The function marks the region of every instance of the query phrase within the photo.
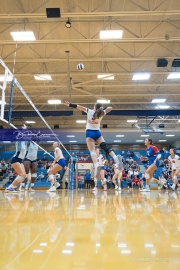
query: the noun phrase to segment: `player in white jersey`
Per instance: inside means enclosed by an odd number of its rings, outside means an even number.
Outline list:
[[[177,183],[178,185],[178,180],[177,178],[180,172],[180,157],[174,153],[176,153],[176,151],[173,147],[171,150],[170,148],[170,156],[168,157],[169,165],[169,171],[171,167],[172,169],[172,175],[173,185],[171,187],[172,190],[174,191],[176,187]]]
[[[52,165],[48,171],[48,175],[51,182],[51,186],[48,192],[52,192],[56,191],[55,181],[55,177],[54,174],[55,174],[62,169],[66,169],[66,162],[63,155],[62,151],[61,151],[59,142],[55,142],[53,143],[53,147],[55,151],[54,153],[55,157],[55,158],[52,164]]]
[[[12,167],[18,175],[15,179],[5,190],[5,192],[14,193],[16,193],[17,192],[16,187],[17,189],[18,185],[22,183],[26,177],[26,174],[24,166],[22,162],[25,157],[26,153],[27,146],[25,141],[20,141],[16,142],[16,152],[13,156],[11,160],[11,165]],[[22,129],[26,129],[26,128],[25,124],[22,128]]]
[[[95,143],[99,145],[102,150],[107,154],[105,155],[110,155],[114,160],[120,169],[123,165],[122,160],[122,156],[118,155],[117,157],[114,152],[111,148],[107,147],[109,146],[105,143],[104,139],[101,134],[100,129],[100,125],[101,121],[105,115],[109,113],[112,109],[112,107],[108,107],[104,109],[101,103],[96,103],[93,110],[90,109],[76,104],[72,104],[67,101],[65,102],[66,106],[73,108],[76,108],[86,113],[87,113],[86,135],[86,142],[91,155],[91,157],[93,161],[95,169],[94,174],[96,178],[97,174],[97,169],[99,165],[98,166],[97,156],[95,150]]]
[[[117,164],[115,164],[113,165],[114,169],[114,174],[112,180],[115,186],[115,190],[117,190],[121,191],[121,181],[123,168],[121,169],[118,168]],[[117,186],[116,180],[118,180],[118,184]]]
[[[106,181],[105,177],[104,162],[105,160],[103,155],[101,154],[99,149],[96,149],[96,152],[98,164],[100,166],[98,166],[100,169],[100,173],[101,181],[105,192],[107,189]],[[94,187],[93,191],[97,190],[97,179],[95,175],[94,179],[94,183],[95,187]]]
[[[31,142],[28,142],[27,152],[23,163],[24,165],[28,180],[25,189],[28,190],[28,189],[32,192],[34,192],[34,183],[36,179],[37,175],[37,168],[38,166],[37,161],[38,145],[33,142],[29,141]],[[21,184],[20,189],[21,191],[23,183]],[[31,181],[31,186],[29,186],[30,184]]]

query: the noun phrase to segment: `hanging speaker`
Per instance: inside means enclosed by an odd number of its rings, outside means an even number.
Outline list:
[[[172,67],[180,67],[180,59],[174,59],[172,63]]]
[[[102,128],[108,128],[108,125],[107,124],[103,124]]]
[[[158,59],[156,65],[157,63],[157,67],[167,67],[168,63],[169,62],[165,59]]]
[[[54,129],[59,129],[59,125],[54,125]]]
[[[46,8],[46,12],[47,18],[60,18],[60,8]]]

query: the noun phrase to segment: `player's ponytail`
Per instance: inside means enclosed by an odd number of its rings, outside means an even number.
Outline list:
[[[98,119],[103,116],[104,113],[102,104],[100,103],[96,103],[95,106],[95,113],[93,114],[93,118],[96,119]]]

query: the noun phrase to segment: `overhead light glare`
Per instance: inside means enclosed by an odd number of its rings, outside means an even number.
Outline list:
[[[26,121],[27,124],[34,124],[36,122],[34,121]]]
[[[50,75],[44,74],[39,74],[41,75],[36,75],[33,77],[37,80],[52,80],[52,77]]]
[[[110,74],[100,74],[96,77],[99,79],[110,80],[114,80],[114,75]]]
[[[0,75],[0,82],[4,82],[5,78],[5,75]],[[12,77],[9,75],[7,75],[6,80],[7,82],[12,81]]]
[[[124,137],[124,135],[116,135],[116,137]]]
[[[67,241],[66,246],[74,246],[74,243],[72,242],[68,242]]]
[[[145,140],[136,140],[136,142],[143,142]]]
[[[0,106],[2,104],[2,100],[0,100]],[[6,103],[7,102],[4,102],[4,106]]]
[[[159,140],[159,142],[166,142],[168,140]]]
[[[21,31],[17,32],[10,32],[11,35],[14,41],[32,41],[36,40],[34,33],[31,31]]]
[[[155,103],[163,103],[167,100],[165,99],[154,99],[150,102]]]
[[[149,137],[149,135],[145,134],[146,135],[141,135],[141,137]]]
[[[86,120],[76,120],[76,123],[86,123]]]
[[[108,104],[110,103],[110,100],[99,99],[98,101],[97,99],[97,103]]]
[[[72,252],[72,250],[62,250],[62,254],[71,254]]]
[[[166,135],[166,137],[174,137],[176,135]]]
[[[178,72],[172,72],[174,73],[170,73],[167,78],[168,79],[180,79],[180,73]]]
[[[100,39],[121,39],[123,35],[123,30],[104,30],[100,31]]]
[[[121,248],[126,248],[127,246],[127,244],[125,243],[118,243],[118,247]]]
[[[148,80],[150,77],[150,73],[136,73],[138,74],[134,74],[132,80]]]
[[[75,137],[75,135],[67,135],[67,137],[71,137],[69,138],[74,137]]]
[[[127,122],[131,123],[135,123],[139,121],[134,119],[133,119],[131,120],[127,120]]]
[[[155,109],[167,109],[171,107],[168,105],[159,105],[155,107],[157,108]]]
[[[121,142],[121,140],[114,140],[114,142]]]
[[[48,103],[51,104],[61,104],[61,100],[48,100]]]
[[[42,253],[44,251],[42,250],[33,250],[33,253]]]
[[[70,143],[74,143],[78,141],[69,141]]]
[[[121,254],[131,254],[131,250],[121,250]]]
[[[40,243],[40,246],[47,246],[47,243]]]

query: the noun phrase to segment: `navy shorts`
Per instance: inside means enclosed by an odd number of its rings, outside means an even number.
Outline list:
[[[56,163],[59,165],[63,168],[66,167],[66,163],[65,159],[61,158],[63,159],[61,159]]]
[[[101,170],[104,170],[105,169],[104,166],[100,166]]]
[[[160,166],[160,160],[157,160],[155,164],[157,168],[158,167]],[[155,163],[154,162],[153,160],[152,160],[149,161],[149,166]]]
[[[86,132],[86,138],[90,138],[94,140],[95,141],[101,137],[102,136],[100,131],[98,130],[91,130],[87,129]]]
[[[21,159],[17,157],[13,157],[11,160],[11,164],[16,163],[20,163],[21,164],[22,163],[22,159]]]
[[[26,158],[25,157],[24,161],[28,161],[32,163],[37,162],[37,160],[34,160],[32,161]]]

